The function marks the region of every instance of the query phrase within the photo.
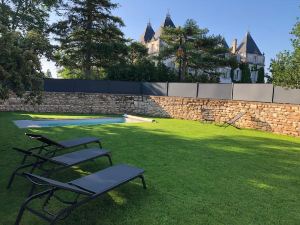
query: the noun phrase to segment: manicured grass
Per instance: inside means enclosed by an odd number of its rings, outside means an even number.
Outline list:
[[[220,224],[233,225],[265,225],[270,224],[286,225],[299,224],[300,218],[300,139],[249,130],[239,130],[232,128],[225,129],[211,124],[202,124],[198,122],[166,119],[157,119],[158,123],[123,124],[76,127],[62,127],[38,129],[30,129],[30,132],[38,132],[59,140],[84,136],[96,136],[102,138],[104,147],[112,151],[114,163],[126,163],[146,169],[145,177],[148,185],[147,191],[142,189],[139,180],[123,186],[79,208],[59,224],[70,225],[158,225],[191,224],[216,225]],[[0,224],[7,225],[13,224],[20,205],[24,200],[29,187],[28,182],[24,179],[17,179],[12,189],[8,191],[4,188],[10,173],[20,160],[19,155],[10,148],[14,146],[26,148],[35,145],[23,136],[26,130],[18,129],[11,121],[15,119],[30,119],[33,114],[11,113],[0,113],[0,126],[1,156],[0,160],[1,172],[0,181],[1,185],[0,196]],[[105,159],[100,159],[62,172],[53,176],[60,180],[66,181],[103,168],[109,165]],[[21,225],[39,225],[46,224],[27,212]],[[52,208],[58,208],[58,204],[53,203]]]

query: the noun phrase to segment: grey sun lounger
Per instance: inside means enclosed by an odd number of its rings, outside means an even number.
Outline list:
[[[33,195],[26,199],[24,203],[21,206],[16,220],[15,225],[19,225],[21,221],[24,211],[26,210],[46,221],[51,225],[55,224],[60,220],[64,219],[76,208],[98,197],[119,186],[137,178],[141,179],[144,189],[146,189],[146,185],[143,174],[145,170],[126,165],[116,165],[84,177],[65,183],[27,173],[24,174],[33,184],[46,187],[49,189]],[[52,198],[54,198],[65,205],[65,207],[57,212],[51,212],[47,207]],[[76,193],[76,198],[72,201],[66,201],[55,194],[62,190],[69,192]],[[37,210],[28,205],[37,199],[43,199],[42,209]]]
[[[88,144],[95,143],[99,145],[99,148],[102,148],[102,145],[100,139],[95,137],[86,137],[74,139],[60,141],[56,141],[42,135],[29,133],[25,133],[25,135],[29,137],[31,139],[36,140],[42,143],[42,145],[35,147],[34,147],[27,149],[27,150],[31,152],[35,152],[38,154],[45,154],[49,156],[50,155],[54,156],[55,155],[57,150],[63,149],[67,149],[77,147],[83,146],[88,149]],[[24,153],[24,156],[20,164],[22,165],[25,164],[28,155]]]
[[[226,128],[228,128],[226,127],[232,126],[238,129],[240,129],[239,127],[234,124],[243,117],[246,113],[247,112],[241,112],[234,117],[228,121],[227,121],[221,126]]]
[[[43,143],[43,146],[54,146],[60,148],[71,148],[89,144],[91,143],[95,143],[99,144],[100,149],[102,147],[101,144],[100,139],[95,137],[86,137],[68,140],[59,141],[55,141],[45,136],[37,134],[25,133],[29,138],[39,141]]]
[[[32,172],[37,169],[42,170],[45,175],[49,176],[55,172],[86,162],[97,158],[104,157],[108,157],[110,165],[112,165],[111,154],[108,150],[97,148],[93,148],[85,149],[74,152],[68,153],[63,155],[55,156],[54,155],[50,157],[46,155],[37,154],[33,152],[27,150],[23,150],[18,148],[12,148],[21,153],[28,158],[33,158],[32,162],[22,164],[15,169],[10,177],[9,182],[7,188],[9,189],[13,182],[16,175],[22,176],[23,173],[19,171],[29,170],[32,174]],[[46,163],[50,163],[54,165],[47,169],[42,166]]]

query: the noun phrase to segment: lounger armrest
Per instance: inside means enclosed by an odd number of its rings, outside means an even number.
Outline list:
[[[29,151],[17,148],[14,147],[13,149],[23,154],[31,157],[35,157],[36,158],[44,161],[48,161],[53,163],[58,164],[60,165],[61,163],[54,160],[50,158],[48,158],[44,156],[37,154],[34,153]]]
[[[38,140],[39,141],[43,143],[48,145],[52,145],[60,147],[64,147],[64,146],[53,140],[48,138],[48,137],[41,135],[29,133],[25,133],[25,135],[32,139]]]
[[[73,192],[80,194],[87,195],[92,195],[95,193],[89,192],[87,191],[71,185],[67,183],[65,183],[47,178],[39,176],[34,174],[28,173],[23,173],[26,178],[31,182],[34,184],[41,186],[49,186],[55,188]]]
[[[31,176],[27,176],[29,175],[24,173],[25,176],[32,184],[40,186],[48,186],[50,185],[44,182],[40,182],[42,181],[38,180]]]

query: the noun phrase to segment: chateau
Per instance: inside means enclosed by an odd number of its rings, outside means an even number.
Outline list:
[[[251,79],[253,83],[256,83],[258,76],[258,69],[259,69],[265,66],[265,58],[264,54],[262,54],[251,35],[250,32],[247,32],[242,42],[238,45],[237,39],[233,40],[231,48],[229,47],[225,40],[224,46],[228,49],[229,54],[236,56],[238,62],[248,63],[251,73]],[[160,37],[164,27],[176,27],[169,14],[168,13],[164,21],[157,31],[155,32],[150,22],[148,23],[145,31],[141,38],[141,42],[148,48],[149,55],[158,55],[160,51],[164,44]],[[233,75],[233,81],[231,75],[231,67],[226,67],[224,68],[219,68],[218,71],[222,74],[220,78],[220,83],[231,83],[235,80],[237,82],[241,80],[242,76],[242,71],[238,68],[234,70]],[[166,66],[176,69],[176,66],[173,59],[169,59],[164,62]]]

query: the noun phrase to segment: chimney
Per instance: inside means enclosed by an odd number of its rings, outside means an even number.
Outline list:
[[[237,39],[234,39],[232,43],[231,53],[232,52],[234,55],[236,53],[237,47]]]

